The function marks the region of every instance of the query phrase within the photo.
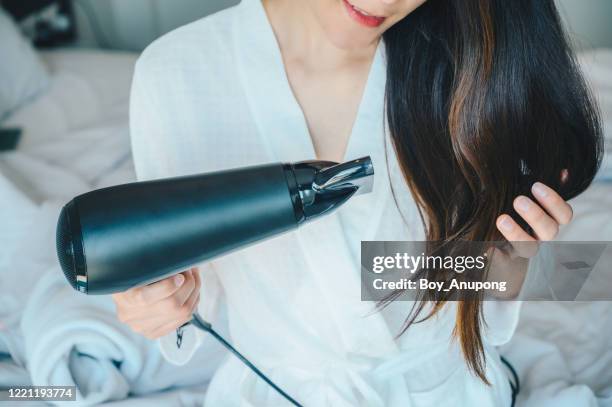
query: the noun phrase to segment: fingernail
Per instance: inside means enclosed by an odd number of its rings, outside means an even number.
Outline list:
[[[548,195],[548,191],[546,187],[542,183],[538,182],[535,182],[532,187],[532,191],[537,197],[542,198],[546,198]]]
[[[525,212],[529,210],[531,206],[531,203],[528,198],[524,197],[519,197],[516,202],[516,204],[519,210]]]
[[[176,285],[178,287],[182,285],[184,281],[184,276],[181,274],[179,274],[174,277],[175,286]]]
[[[513,225],[510,217],[508,216],[503,216],[500,221],[499,223],[500,227],[506,231],[510,231],[513,229]]]

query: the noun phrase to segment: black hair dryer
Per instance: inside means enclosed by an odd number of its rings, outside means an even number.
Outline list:
[[[354,195],[371,191],[374,171],[369,156],[340,164],[323,161],[308,161],[291,164],[271,164],[205,174],[127,184],[93,191],[77,197],[64,206],[58,220],[56,241],[58,258],[66,278],[75,289],[88,294],[106,294],[120,292],[159,280],[184,270],[190,266],[293,229],[305,222],[330,212],[341,205]],[[190,323],[200,329],[209,333],[290,403],[302,407],[299,403],[272,381],[212,328],[211,324],[195,313]]]
[[[184,270],[190,266],[295,228],[304,222],[330,212],[357,194],[372,191],[373,167],[369,156],[340,164],[323,161],[308,161],[291,164],[271,164],[198,175],[133,183],[88,192],[73,199],[61,211],[57,227],[57,254],[66,278],[75,289],[88,294],[106,294],[118,292],[159,280]]]

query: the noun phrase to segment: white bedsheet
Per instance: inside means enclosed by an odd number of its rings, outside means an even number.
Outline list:
[[[136,56],[132,54],[107,52],[67,50],[43,53],[43,59],[49,66],[52,77],[49,91],[8,118],[4,125],[22,128],[23,132],[18,151],[4,154],[0,159],[0,170],[28,195],[39,203],[48,200],[63,200],[93,188],[135,180],[131,159],[128,123],[130,85]]]
[[[136,54],[81,50],[63,50],[42,53],[43,60],[48,66],[51,73],[51,83],[48,91],[16,112],[3,123],[8,127],[13,125],[23,128],[24,134],[19,148],[26,151],[42,142],[46,141],[69,138],[73,135],[78,135],[78,130],[117,125],[126,126],[127,122],[130,86]]]

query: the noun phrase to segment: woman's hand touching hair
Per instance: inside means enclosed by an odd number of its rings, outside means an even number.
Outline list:
[[[189,270],[146,286],[134,288],[122,293],[115,294],[112,296],[115,303],[119,320],[127,325],[134,331],[150,339],[155,339],[163,336],[175,330],[189,320],[199,303],[201,281],[198,268],[193,268]]]
[[[513,208],[533,230],[535,236],[531,235],[517,224],[509,214],[503,214],[498,217],[496,223],[498,229],[509,242],[523,242],[548,241],[552,240],[557,236],[560,225],[566,225],[572,220],[573,214],[572,207],[554,190],[541,182],[535,182],[531,189],[532,193],[536,200],[536,202],[525,196],[518,196],[513,202]],[[562,175],[563,179],[568,175]]]
[[[572,207],[555,190],[540,182],[535,182],[530,189],[536,201],[522,194],[513,200],[513,208],[521,218],[524,224],[528,225],[532,233],[526,230],[508,214],[501,214],[496,221],[496,227],[510,245],[510,250],[503,250],[495,249],[491,257],[490,280],[495,281],[504,281],[508,283],[508,290],[502,293],[498,292],[491,293],[495,298],[514,299],[519,295],[529,264],[529,260],[538,253],[539,243],[554,240],[557,236],[561,226],[570,223],[573,217]],[[567,171],[563,170],[561,177],[562,184],[568,177]]]

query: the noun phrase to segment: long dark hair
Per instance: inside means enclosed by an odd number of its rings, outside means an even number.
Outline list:
[[[386,107],[390,133],[403,173],[421,212],[428,240],[441,242],[502,240],[494,223],[501,213],[514,214],[511,203],[519,194],[530,196],[530,188],[535,181],[543,182],[559,192],[567,200],[581,193],[591,182],[600,165],[602,150],[602,135],[597,110],[575,61],[553,0],[429,0],[384,34],[387,59]],[[471,370],[486,382],[481,331],[482,323],[482,298],[458,301],[455,331],[467,363]],[[403,331],[417,321],[429,318],[442,308],[447,300],[425,291],[408,314]],[[563,168],[568,170],[569,178],[562,184],[560,175]],[[427,304],[433,305],[421,316]]]

